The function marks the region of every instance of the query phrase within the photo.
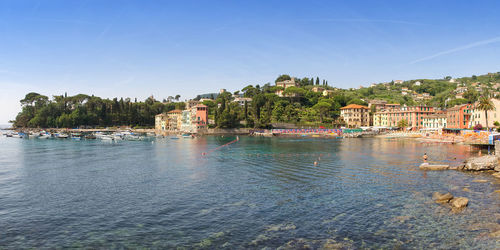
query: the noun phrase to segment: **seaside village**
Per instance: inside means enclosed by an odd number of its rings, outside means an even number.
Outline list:
[[[335,129],[313,128],[303,128],[287,129],[276,127],[270,131],[274,135],[281,134],[285,132],[294,133],[307,133],[312,131],[313,133],[332,132],[339,134],[338,131],[346,130],[367,131],[379,133],[392,131],[404,136],[424,134],[428,137],[439,136],[441,140],[445,135],[455,140],[488,140],[489,131],[473,131],[478,126],[484,128],[495,128],[500,120],[500,100],[493,98],[491,100],[494,106],[493,110],[488,111],[488,120],[483,110],[478,109],[478,103],[457,105],[447,109],[442,109],[424,105],[408,106],[395,103],[389,103],[384,100],[367,100],[368,106],[353,104],[345,106],[340,109],[340,117],[343,125]],[[208,118],[208,106],[201,104],[204,100],[212,100],[213,98],[204,98],[200,100],[187,100],[185,110],[175,110],[156,115],[155,120],[155,133],[161,135],[184,133],[192,134],[201,133],[207,129],[210,122]],[[285,96],[283,90],[293,86],[298,88],[298,84],[293,77],[291,80],[276,82],[276,86],[281,88],[275,94],[281,97]],[[401,94],[413,94],[415,99],[424,101],[432,98],[428,93],[419,94],[413,93],[403,86]],[[322,93],[324,97],[329,95],[333,90],[315,86],[312,91]],[[252,99],[234,95],[232,100],[242,105],[246,102],[250,103]],[[462,98],[464,87],[456,88],[457,98]],[[395,79],[396,84],[404,82]],[[223,88],[220,93],[226,92]]]

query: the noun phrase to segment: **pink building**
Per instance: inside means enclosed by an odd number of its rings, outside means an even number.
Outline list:
[[[208,108],[207,106],[202,104],[199,104],[194,107],[195,109],[196,107],[196,117],[194,123],[196,123],[197,129],[201,129],[206,128],[206,127],[208,123]]]
[[[387,110],[386,112],[387,114],[388,126],[393,127],[397,127],[400,120],[407,120],[408,128],[419,129],[423,128],[423,124],[424,118],[428,117],[428,116],[436,113],[433,107],[421,106],[414,106],[412,107],[402,107],[398,109]]]

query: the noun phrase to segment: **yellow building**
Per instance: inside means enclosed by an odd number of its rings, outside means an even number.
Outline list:
[[[368,126],[370,125],[370,118],[369,111],[368,107],[360,105],[355,104],[351,104],[349,105],[344,107],[340,109],[341,111],[341,115],[340,115],[344,120],[346,124],[347,127],[351,128],[355,128],[359,127]]]
[[[373,121],[373,126],[378,127],[387,127],[388,125],[388,120],[387,113],[383,111],[379,111],[374,114]]]
[[[168,127],[168,117],[166,114],[162,113],[155,116],[155,131],[157,134],[161,134],[166,131],[167,131]]]
[[[182,122],[182,110],[172,110],[167,113],[168,118],[168,122],[167,127],[169,131],[176,131],[180,130]]]

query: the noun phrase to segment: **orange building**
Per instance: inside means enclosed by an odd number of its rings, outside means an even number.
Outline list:
[[[461,129],[465,129],[469,127],[469,122],[471,117],[472,109],[473,109],[472,104],[465,104],[461,105],[457,105],[447,110],[447,128]]]

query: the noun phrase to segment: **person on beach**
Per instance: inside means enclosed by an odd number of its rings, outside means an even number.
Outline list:
[[[424,153],[423,158],[424,163],[428,163],[427,162],[428,157],[426,153]]]

